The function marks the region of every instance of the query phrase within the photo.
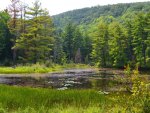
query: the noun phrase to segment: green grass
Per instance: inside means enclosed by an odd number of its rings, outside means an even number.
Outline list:
[[[36,111],[40,111],[40,109],[49,110],[54,110],[52,111],[60,110],[64,108],[64,110],[71,110],[78,109],[78,108],[83,110],[87,108],[95,110],[94,109],[95,107],[100,108],[105,102],[105,96],[101,94],[100,95],[97,91],[89,90],[71,90],[63,91],[47,89],[36,88],[20,87],[14,87],[2,85],[0,85],[0,108],[6,111],[12,112],[13,111],[26,110],[31,109]]]
[[[19,109],[16,111],[9,111],[3,108],[0,108],[0,113],[109,113],[104,111],[106,110],[99,107],[91,107],[83,108],[69,107],[65,108],[61,106],[56,106],[55,108],[47,109],[43,107],[42,107],[37,110],[33,108],[29,107],[28,107],[24,109]]]
[[[21,66],[16,66],[15,68],[11,67],[0,67],[0,74],[16,74],[31,73],[45,73],[57,71],[62,71],[63,69],[72,68],[81,68],[79,69],[84,68],[92,68],[88,65],[80,64],[73,64],[57,65],[55,64],[49,67],[44,66],[46,65],[38,64],[34,64],[36,65]]]
[[[0,113],[142,113],[143,106],[142,105],[139,100],[132,100],[130,94],[125,95],[127,94],[121,93],[122,94],[117,93],[113,93],[108,95],[104,95],[97,92],[99,91],[89,90],[67,90],[63,91],[48,89],[36,88],[22,87],[12,86],[0,85]],[[149,110],[149,102],[144,108]]]

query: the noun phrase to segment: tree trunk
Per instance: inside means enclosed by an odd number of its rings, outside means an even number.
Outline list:
[[[16,54],[17,50],[15,49],[13,49],[13,64],[15,67],[16,63]]]

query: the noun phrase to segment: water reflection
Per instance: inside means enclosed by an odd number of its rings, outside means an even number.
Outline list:
[[[64,73],[57,73],[49,74],[43,77],[42,76],[38,77],[18,77],[20,76],[14,77],[16,76],[10,77],[0,77],[0,83],[2,84],[15,85],[24,86],[39,87],[56,89],[60,90],[71,89],[95,89],[99,90],[106,91],[110,90],[115,87],[118,86],[119,83],[114,79],[114,77],[113,73],[107,72],[106,70],[97,72],[97,71],[93,70],[95,71],[88,70],[90,71],[80,70],[70,70],[72,71],[66,70],[68,71],[64,71]]]

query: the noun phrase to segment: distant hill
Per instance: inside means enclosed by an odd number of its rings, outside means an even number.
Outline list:
[[[91,23],[95,20],[101,17],[102,16],[114,16],[112,17],[117,18],[123,16],[125,14],[134,12],[139,12],[141,11],[146,12],[150,11],[150,2],[140,2],[136,3],[126,3],[111,5],[99,6],[95,6],[95,7],[79,9],[66,12],[53,16],[53,20],[55,25],[57,28],[58,29],[63,29],[69,21],[70,22],[75,23],[77,25],[81,25],[85,26],[90,24]]]

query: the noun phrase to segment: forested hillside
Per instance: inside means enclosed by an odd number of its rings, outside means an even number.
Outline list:
[[[70,11],[53,16],[53,20],[56,27],[60,29],[63,29],[66,25],[69,22],[73,23],[77,25],[84,26],[84,28],[86,28],[85,26],[92,23],[93,22],[102,16],[111,16],[115,18],[121,17],[121,16],[130,14],[131,15],[133,13],[140,12],[138,11],[146,12],[150,11],[150,2],[140,2],[138,3],[128,3],[112,5],[98,6],[93,7],[89,8],[85,8],[76,10]]]
[[[76,58],[74,52],[79,48],[84,62],[89,62],[94,65],[105,67],[122,67],[128,64],[133,65],[137,64],[141,67],[150,67],[150,30],[150,2],[144,2],[142,3],[135,3],[119,4],[113,5],[99,6],[70,11],[54,16],[53,17],[54,23],[56,27],[57,31],[62,32],[62,37],[64,37],[64,42],[66,47],[67,39],[72,45],[72,47],[68,45],[68,49],[72,49],[70,51],[66,52],[69,58],[71,53],[72,59]],[[70,32],[70,28],[65,29],[70,26],[70,23],[78,28],[82,37],[80,40],[80,36],[74,35],[74,30]],[[77,40],[72,36],[77,36],[80,41],[80,44],[74,45]],[[72,35],[68,37],[63,35],[63,33],[72,34]]]

